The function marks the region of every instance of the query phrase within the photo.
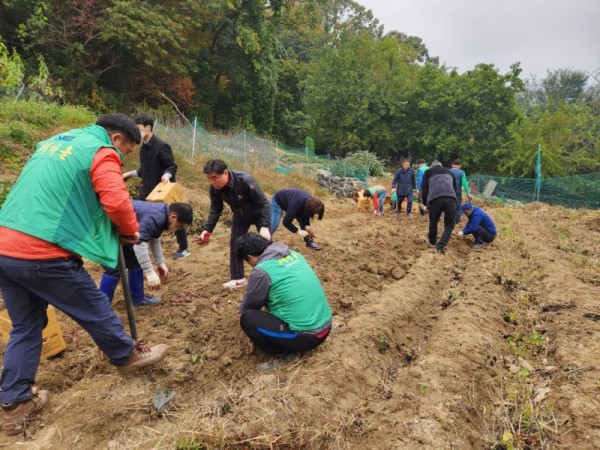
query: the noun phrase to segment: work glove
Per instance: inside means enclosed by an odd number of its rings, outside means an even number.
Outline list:
[[[157,266],[158,271],[160,279],[164,281],[168,279],[169,273],[169,271],[166,265],[167,264],[162,263]]]
[[[194,241],[199,245],[205,245],[209,243],[210,235],[211,237],[211,232],[204,230],[201,234],[199,238],[196,240]]]
[[[463,237],[464,236],[464,232],[462,230],[457,233],[457,234],[459,237]]]
[[[160,286],[161,282],[159,277],[156,272],[153,270],[150,272],[145,273],[146,280],[150,288],[154,288]]]
[[[308,236],[312,239],[313,239],[315,235],[310,226],[306,226],[305,229],[308,234]]]
[[[271,235],[269,229],[266,227],[261,227],[259,230],[259,235],[266,239],[266,240],[271,241]]]
[[[122,177],[124,181],[128,181],[133,175],[133,173],[134,172],[131,171],[123,173]]]
[[[309,233],[307,231],[303,230],[299,230],[298,229],[297,234],[303,238],[307,238],[309,235]]]

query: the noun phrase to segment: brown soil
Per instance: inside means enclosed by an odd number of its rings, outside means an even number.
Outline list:
[[[453,449],[520,448],[587,449],[600,448],[600,269],[600,213],[536,205],[521,207],[485,206],[498,225],[499,239],[482,251],[473,251],[471,241],[453,236],[446,255],[435,254],[426,244],[427,219],[402,217],[399,222],[389,213],[380,218],[358,212],[352,200],[334,199],[327,201],[325,219],[314,226],[321,252],[307,250],[298,237],[280,228],[275,237],[304,253],[321,279],[334,313],[334,330],[324,346],[271,374],[261,373],[257,366],[267,358],[259,353],[248,355],[246,340],[239,327],[237,308],[242,291],[225,291],[220,285],[228,279],[228,228],[220,222],[207,248],[192,244],[190,258],[169,262],[172,277],[160,291],[161,305],[135,310],[139,334],[150,343],[167,343],[172,347],[168,358],[148,375],[140,372],[121,379],[81,329],[60,313],[59,320],[69,348],[59,356],[41,363],[36,385],[52,392],[51,405],[27,436],[0,437],[0,447],[52,449],[250,448],[331,449]],[[176,396],[159,415],[150,403],[158,388],[174,390]],[[117,291],[115,309],[127,323],[121,291]],[[164,236],[164,249],[168,256],[177,249],[172,236]],[[97,266],[86,264],[96,280],[101,276]]]

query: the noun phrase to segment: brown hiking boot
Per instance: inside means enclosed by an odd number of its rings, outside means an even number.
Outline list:
[[[156,364],[164,359],[164,358],[168,352],[169,348],[166,344],[159,344],[149,348],[144,342],[140,340],[135,346],[133,351],[130,355],[128,360],[125,365],[116,367],[120,375],[124,375],[136,370]]]
[[[13,409],[7,410],[5,406],[2,406],[2,417],[1,415],[2,428],[7,435],[16,435],[24,432],[24,431],[31,422],[35,415],[40,412],[49,401],[49,391],[45,390],[41,390],[36,392],[31,400],[17,404]]]

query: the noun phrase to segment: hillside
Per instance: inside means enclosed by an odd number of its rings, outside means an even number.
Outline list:
[[[600,448],[600,340],[599,213],[533,205],[519,207],[485,206],[498,224],[499,238],[483,251],[472,251],[470,241],[453,236],[447,255],[434,254],[425,243],[427,219],[397,220],[389,213],[381,218],[358,212],[351,200],[328,198],[324,220],[314,226],[322,252],[306,250],[293,235],[281,229],[274,236],[304,253],[321,279],[334,313],[334,331],[324,346],[272,374],[263,374],[257,367],[266,357],[248,353],[244,336],[239,327],[237,308],[242,292],[222,290],[228,274],[228,221],[219,224],[208,247],[193,246],[190,258],[169,262],[172,276],[160,292],[163,300],[157,307],[136,309],[138,333],[150,343],[166,342],[172,347],[168,359],[149,376],[141,372],[123,379],[116,374],[83,331],[62,314],[58,316],[69,348],[62,354],[41,364],[36,384],[52,392],[51,404],[30,436],[0,437],[0,445],[12,448],[77,449],[87,448],[132,449],[167,448],[192,449],[249,448],[330,449],[485,449],[587,449]],[[153,411],[150,403],[158,388],[176,393],[161,415]],[[204,188],[185,192],[201,212],[209,206]],[[115,308],[126,323],[122,294],[117,292]],[[170,236],[163,239],[166,255],[176,250],[176,242]],[[99,280],[99,267],[88,263],[87,268]]]

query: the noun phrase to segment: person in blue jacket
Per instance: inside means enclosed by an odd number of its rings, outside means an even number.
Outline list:
[[[163,231],[175,232],[192,223],[193,217],[193,209],[189,204],[176,202],[169,204],[151,202],[133,199],[132,203],[139,225],[139,240],[134,244],[122,244],[125,265],[128,270],[128,280],[133,306],[147,306],[154,305],[160,302],[160,297],[147,297],[144,292],[144,278],[148,283],[151,289],[159,287],[162,280],[167,280],[169,272],[164,260],[160,238]],[[120,279],[119,268],[104,267],[104,271],[99,288],[108,298],[112,302],[116,287]],[[150,258],[151,252],[158,269],[158,275],[155,271]]]
[[[278,228],[284,211],[283,224],[290,232],[297,234],[304,239],[308,248],[315,250],[322,250],[314,241],[314,234],[311,227],[310,220],[315,216],[321,221],[325,210],[323,202],[319,199],[299,189],[290,188],[280,190],[275,193],[271,200],[271,225],[270,232],[272,237]],[[296,227],[293,223],[295,219],[301,227]]]
[[[412,217],[413,192],[416,188],[416,182],[414,170],[410,165],[409,159],[402,159],[402,166],[396,173],[392,182],[392,193],[396,193],[397,197],[396,210],[397,217],[399,218],[401,213],[401,206],[404,199],[408,200],[406,209],[407,217]]]
[[[471,204],[471,201],[463,204],[460,210],[461,214],[466,214],[468,220],[463,230],[458,233],[459,236],[473,234],[475,242],[474,247],[476,249],[480,249],[484,247],[485,243],[492,243],[496,237],[497,233],[495,225],[493,221],[487,213],[480,208]]]

